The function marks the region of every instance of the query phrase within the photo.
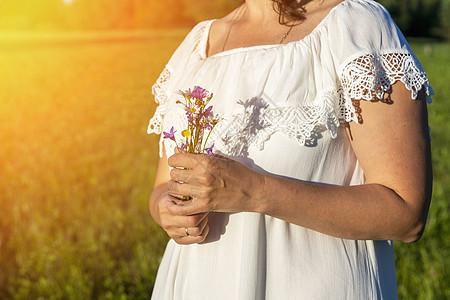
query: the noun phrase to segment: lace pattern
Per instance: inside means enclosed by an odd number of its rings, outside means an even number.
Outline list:
[[[162,123],[164,115],[168,100],[168,97],[166,91],[169,80],[171,76],[171,73],[167,67],[165,67],[156,82],[152,87],[152,93],[155,97],[155,101],[158,105],[155,112],[153,117],[150,119],[147,131],[148,134],[152,133],[161,134],[162,130]]]
[[[297,141],[298,144],[304,146],[314,146],[319,133],[328,130],[334,139],[336,136],[336,128],[339,127],[339,121],[335,112],[336,97],[339,96],[337,91],[331,91],[322,94],[319,98],[322,103],[315,105],[302,106],[294,107],[290,106],[280,107],[270,107],[263,99],[255,98],[237,103],[243,106],[242,112],[233,114],[230,122],[224,122],[220,123],[213,133],[212,136],[217,146],[225,154],[233,156],[248,155],[248,146],[253,145],[259,150],[263,150],[264,144],[274,132],[280,132]]]
[[[384,96],[385,92],[390,90],[392,85],[399,80],[404,83],[406,88],[411,91],[411,95],[412,99],[416,99],[419,91],[424,87],[427,97],[427,101],[431,102],[431,96],[434,92],[429,84],[427,77],[420,64],[410,53],[389,53],[381,55],[368,54],[360,56],[345,66],[342,72],[341,81],[344,97],[340,104],[341,108],[339,118],[348,122],[353,121],[358,122],[358,113],[351,99],[362,100],[372,100],[376,97],[381,100]]]

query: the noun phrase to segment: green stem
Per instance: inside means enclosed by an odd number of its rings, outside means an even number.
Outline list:
[[[199,126],[199,120],[196,120],[195,140],[194,145],[194,151],[197,147],[200,133]]]
[[[213,125],[207,136],[207,137],[204,143],[204,147],[202,152],[204,152],[206,149],[207,142],[212,131],[216,125]]]

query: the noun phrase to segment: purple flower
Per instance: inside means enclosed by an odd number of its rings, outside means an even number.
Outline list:
[[[162,138],[168,138],[174,141],[175,141],[175,137],[174,134],[176,131],[175,132],[173,127],[172,127],[169,133],[165,132],[163,132],[164,137]]]
[[[180,150],[183,151],[185,150],[186,146],[183,142],[180,147]]]
[[[213,151],[214,143],[210,146],[212,147],[206,148],[206,150],[208,155],[213,156],[214,155],[212,149]]]
[[[212,117],[213,115],[212,110],[213,106],[208,106],[210,107],[206,108],[203,114],[204,114],[204,116],[208,117]]]
[[[189,123],[193,123],[193,117],[191,113],[189,112],[191,111],[186,111],[186,113],[187,119]]]
[[[206,129],[209,130],[213,129],[212,128],[211,124],[207,123],[204,125],[205,130]]]
[[[195,86],[195,87],[191,94],[192,97],[198,99],[202,99],[206,97],[207,97],[208,91],[198,86]]]

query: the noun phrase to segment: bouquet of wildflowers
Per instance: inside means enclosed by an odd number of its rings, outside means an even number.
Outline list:
[[[175,132],[173,126],[169,132],[163,132],[163,137],[174,141],[181,152],[190,153],[206,153],[213,156],[213,151],[214,143],[207,149],[207,142],[212,130],[217,124],[219,120],[212,111],[213,106],[207,106],[213,96],[213,94],[198,86],[195,86],[193,90],[179,91],[179,94],[183,96],[185,102],[177,101],[177,104],[181,104],[185,106],[186,115],[188,123],[187,128],[182,131],[181,134],[184,139],[182,143],[179,145],[174,136]]]

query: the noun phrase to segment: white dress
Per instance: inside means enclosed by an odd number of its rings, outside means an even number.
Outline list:
[[[207,57],[205,53],[210,26],[214,20],[199,23],[188,35],[173,55],[153,88],[158,107],[149,125],[149,132],[160,133],[174,126],[178,135],[187,125],[183,106],[174,102],[181,97],[176,91],[200,86],[215,94],[211,102],[214,112],[222,114],[224,118],[214,130],[211,141],[215,143],[215,151],[231,157],[252,169],[308,182],[341,186],[365,184],[364,174],[355,156],[342,123],[346,121],[358,122],[358,113],[350,99],[371,100],[374,96],[381,98],[394,82],[401,80],[415,99],[419,90],[424,88],[428,95],[432,94],[426,75],[404,38],[386,10],[375,1],[347,0],[336,6],[318,26],[304,39],[286,44],[247,47],[230,50]],[[209,218],[210,232],[205,243],[182,246],[170,240],[159,268],[151,299],[397,299],[397,294],[392,241],[350,240],[336,238],[262,214],[254,213],[211,213]],[[161,140],[169,157],[174,151],[174,142]]]

